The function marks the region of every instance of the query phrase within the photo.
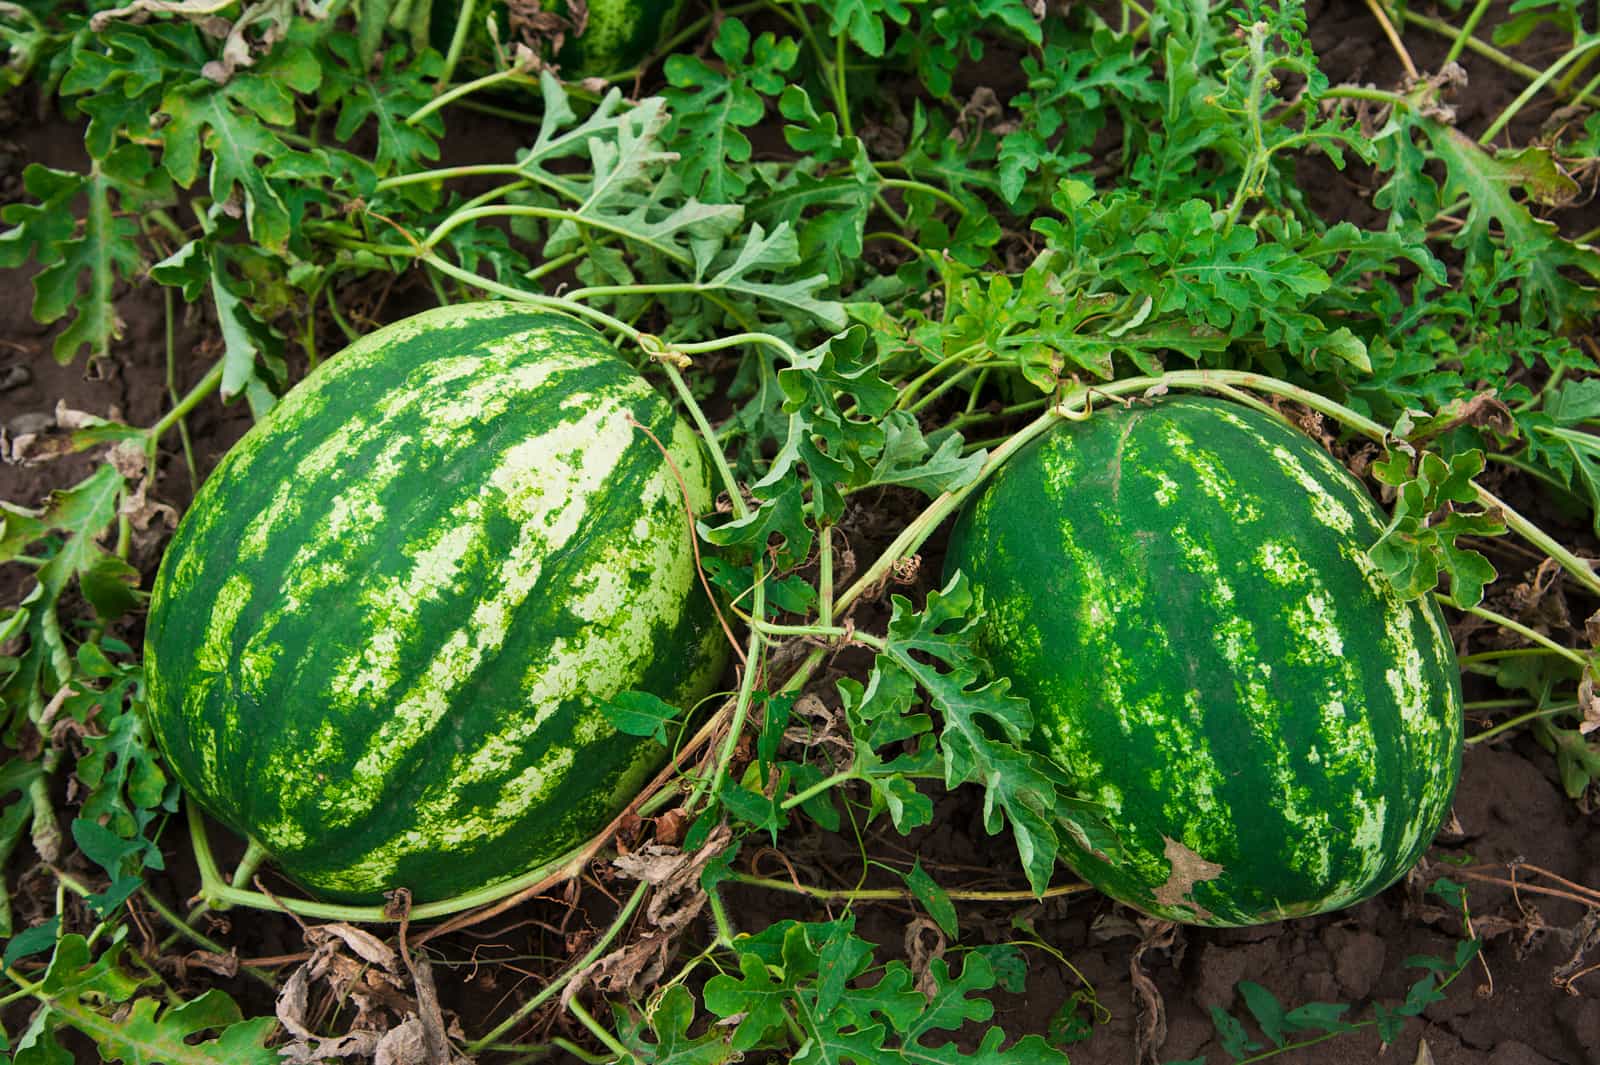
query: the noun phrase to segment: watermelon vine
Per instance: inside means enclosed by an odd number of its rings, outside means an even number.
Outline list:
[[[1300,846],[1277,864],[1335,862],[1309,898],[1229,896],[1215,833],[1128,822],[1131,788],[1088,773],[1064,706],[1010,649],[1071,598],[1069,633],[1136,605],[1113,573],[1099,598],[1004,571],[1005,537],[973,516],[1045,448],[1157,410],[1220,410],[1306,456],[1293,513],[1366,490],[1384,510],[1341,545],[1367,592],[1429,629],[1408,657],[1362,626],[1335,627],[1326,659],[1362,655],[1368,706],[1393,693],[1397,717],[1448,716],[1453,750],[1531,736],[1580,810],[1597,796],[1593,541],[1600,484],[1594,321],[1600,260],[1573,212],[1599,155],[1592,39],[1568,5],[1517,5],[1487,39],[1488,4],[1448,20],[1379,3],[1359,9],[1398,75],[1336,85],[1299,0],[1125,3],[1095,10],[1009,0],[527,4],[480,0],[21,3],[0,4],[1,88],[74,124],[83,164],[28,165],[1,211],[0,267],[25,268],[55,362],[124,366],[147,304],[164,316],[159,408],[148,418],[68,410],[7,426],[7,460],[62,472],[51,495],[5,503],[0,549],[21,590],[0,616],[3,1003],[0,1036],[20,1064],[61,1059],[71,1029],[111,1061],[534,1060],[560,1053],[595,1061],[1061,1062],[1138,1011],[1120,1060],[1158,1060],[1161,1003],[1148,979],[1112,1004],[1038,922],[1093,911],[1139,942],[1124,958],[1132,973],[1210,934],[1140,921],[1240,924],[1350,904],[1408,874],[1409,919],[1451,934],[1409,989],[1350,1022],[1346,1003],[1285,1007],[1260,983],[1237,985],[1248,1018],[1217,1006],[1206,1052],[1250,1062],[1335,1037],[1393,1042],[1494,945],[1455,877],[1600,905],[1600,894],[1556,872],[1486,866],[1433,837],[1449,792],[1356,794],[1310,719],[1354,692],[1239,697],[1277,748],[1236,773],[1350,848]],[[497,631],[519,634],[508,677],[413,707],[416,675]],[[1144,532],[1170,546],[1199,526],[1201,496],[1241,513],[1264,500],[1174,443],[1140,481],[1187,477],[1191,521]],[[1157,773],[1198,808],[1207,778],[1191,712],[1145,732],[1126,762],[1184,756]],[[1225,609],[1218,549],[1182,555],[1218,640],[1267,633],[1270,610]],[[1065,558],[1086,553],[1065,488],[1004,520]],[[507,628],[488,616],[514,600],[491,579],[526,539],[542,540],[538,608]],[[535,945],[488,963],[489,981],[534,974],[478,1010],[464,972],[501,916]],[[1464,62],[1503,71],[1516,90],[1469,126],[1456,115]],[[619,381],[489,387],[583,351]],[[1046,1026],[1000,1015],[1044,975],[1070,990]],[[959,817],[994,868],[939,861],[935,838]],[[556,506],[551,485],[605,447],[628,457]],[[1105,659],[1074,675],[1098,712],[1128,714]],[[208,422],[240,408],[260,427],[221,464]],[[282,592],[305,629],[286,651],[262,599]],[[1310,646],[1285,644],[1229,674],[1269,679]],[[520,822],[507,796],[590,783]],[[278,927],[295,955],[247,958],[249,927]],[[472,510],[504,506],[506,531],[475,555]],[[365,398],[305,419],[307,399],[332,380]],[[405,467],[412,479],[359,510],[356,487]],[[663,604],[666,587],[705,606],[686,635]],[[368,392],[349,374],[376,351],[396,361]],[[583,675],[582,710],[548,694],[562,671]],[[541,321],[503,351],[484,322]],[[1091,558],[1075,577],[1137,563],[1131,547]],[[1409,50],[1432,35],[1450,42],[1430,71]],[[1337,180],[1362,189],[1336,218],[1327,203]],[[1563,44],[1554,59],[1525,46],[1538,28]],[[599,617],[603,581],[631,589]],[[540,531],[594,513],[581,533]],[[908,935],[883,945],[886,911]]]

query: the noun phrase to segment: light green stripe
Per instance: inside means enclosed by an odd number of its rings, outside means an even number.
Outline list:
[[[356,867],[334,875],[330,884],[387,882],[408,855],[452,848],[498,835],[545,799],[563,780],[567,765],[551,759],[574,748],[615,734],[599,701],[616,691],[625,678],[645,672],[656,650],[655,628],[659,619],[676,619],[696,580],[678,481],[664,466],[649,480],[640,502],[641,524],[635,524],[630,539],[603,552],[571,582],[575,597],[564,606],[575,616],[594,622],[573,637],[558,637],[525,671],[522,686],[529,712],[487,738],[474,750],[456,754],[448,770],[418,798],[414,827],[373,848]],[[505,784],[494,808],[486,812],[464,798],[474,786],[504,776],[506,768],[539,747],[537,736],[564,701],[575,698],[588,701],[567,744]],[[691,498],[697,510],[709,504],[693,430],[679,420],[669,447],[691,487]],[[646,589],[628,584],[629,571],[642,565],[655,575]]]

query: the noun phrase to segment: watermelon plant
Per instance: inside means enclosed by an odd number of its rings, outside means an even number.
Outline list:
[[[29,269],[37,323],[0,338],[4,395],[6,457],[57,489],[6,504],[0,547],[16,595],[0,614],[0,910],[7,1047],[22,1065],[80,1056],[182,1062],[485,1060],[1063,1062],[1082,1038],[1104,1060],[1157,1060],[1163,992],[1205,1012],[1177,958],[1230,954],[1231,937],[1150,917],[1229,923],[1306,913],[1250,935],[1298,946],[1291,982],[1347,927],[1378,927],[1429,970],[1397,1003],[1386,978],[1360,1011],[1248,982],[1210,1010],[1218,1037],[1173,1053],[1251,1060],[1325,1039],[1405,1041],[1474,961],[1477,944],[1530,911],[1433,906],[1420,886],[1490,880],[1586,901],[1579,864],[1497,866],[1426,838],[1446,807],[1455,747],[1521,747],[1575,798],[1546,828],[1571,829],[1599,781],[1589,542],[1600,485],[1594,320],[1600,257],[1575,219],[1600,149],[1593,37],[1570,4],[1434,12],[1263,0],[1044,5],[1021,0],[786,0],[686,7],[654,24],[627,5],[364,0],[23,0],[0,4],[0,121],[20,124],[0,148],[0,266]],[[1160,476],[1124,478],[1187,606],[1174,620],[1146,593],[1098,643],[1051,609],[1092,587],[1049,583],[1083,558],[1124,591],[1158,581],[1116,543],[1093,463],[1057,498],[1039,456],[1183,410],[1233,413],[1187,445],[1131,433],[1146,469],[1172,476],[1195,549],[1167,523]],[[654,36],[641,57],[594,68],[515,43],[581,42],[617,12]],[[67,404],[41,348],[115,382],[116,404]],[[1216,782],[1183,741],[1204,727],[1211,761],[1259,784],[1260,802]],[[1021,516],[976,537],[977,513],[1033,477]],[[1140,641],[1183,624],[1204,679]],[[201,809],[253,844],[226,878]],[[1102,666],[1006,641],[1025,611],[1027,624]],[[1178,759],[1159,798],[1144,779],[1109,782],[1113,760],[1152,771]],[[1099,729],[1142,709],[1177,724],[1109,737]],[[1299,458],[1304,483],[1262,458],[1255,432]],[[1310,689],[1340,683],[1348,743]],[[1341,499],[1352,528],[1329,531],[1314,507]],[[1202,824],[1208,783],[1236,830]],[[1019,529],[1041,555],[1008,579]],[[1325,919],[1308,913],[1375,892],[1368,907]],[[1086,743],[1111,745],[1103,776],[1081,757]],[[1242,735],[1238,711],[1282,711]],[[213,471],[239,422],[260,423]],[[1487,787],[1468,757],[1460,794]]]

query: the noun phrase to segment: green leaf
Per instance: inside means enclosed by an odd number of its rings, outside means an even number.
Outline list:
[[[280,185],[267,176],[267,166],[293,153],[274,128],[293,125],[297,113],[290,85],[275,79],[272,69],[258,68],[252,73],[236,73],[224,86],[202,81],[171,87],[162,98],[161,110],[170,119],[160,128],[164,170],[185,189],[193,185],[200,175],[203,158],[209,158],[208,190],[217,203],[242,212],[254,242],[275,252],[286,252],[291,229],[291,214]]]
[[[96,1044],[103,1059],[137,1065],[267,1065],[281,1061],[278,1053],[265,1045],[277,1022],[269,1016],[244,1020],[237,1005],[223,992],[214,989],[178,1006],[167,1006],[153,997],[137,997],[128,1008],[121,1008],[142,986],[142,982],[127,975],[117,965],[126,944],[120,939],[93,961],[85,938],[74,934],[61,937],[45,976],[31,993],[41,1007],[19,1047],[15,1061],[22,1064],[57,1061],[54,1032],[69,1026]],[[214,1032],[212,1039],[196,1038]]]
[[[1211,1006],[1210,1015],[1219,1040],[1225,1052],[1235,1059],[1240,1059],[1261,1048],[1261,1044],[1254,1041],[1249,1035],[1243,1024],[1229,1013],[1217,1006]]]
[[[1390,1044],[1395,1042],[1403,1032],[1408,1015],[1404,1013],[1377,1002],[1374,1006],[1374,1021],[1381,1043]]]
[[[380,177],[405,169],[419,169],[418,161],[438,159],[438,141],[445,131],[441,114],[437,111],[412,124],[406,118],[433,98],[435,82],[443,67],[442,57],[430,49],[413,56],[404,45],[393,41],[384,51],[381,69],[372,70],[372,58],[358,41],[343,33],[326,37],[326,50],[336,61],[324,64],[325,82],[321,95],[324,103],[340,106],[333,136],[346,143],[370,123],[377,135],[377,149],[371,161]]]
[[[850,914],[832,923],[818,950],[818,979],[815,1008],[818,1019],[826,1018],[845,1001],[848,985],[868,966],[873,954],[873,945],[855,935],[855,915]],[[875,999],[865,996],[858,998],[852,994],[849,1008],[860,1015],[883,1009],[894,1009],[880,998],[876,1007],[866,1005]],[[918,1000],[914,1008],[921,1008]],[[907,989],[897,988],[902,994]]]
[[[29,643],[14,672],[0,686],[0,703],[12,710],[32,705],[41,707],[44,696],[61,688],[73,674],[72,656],[62,636],[56,610],[60,597],[73,580],[99,567],[108,555],[96,540],[116,518],[118,500],[124,486],[122,475],[111,464],[103,464],[73,488],[53,492],[42,509],[33,511],[0,501],[0,563],[20,556],[33,544],[50,536],[57,539],[47,562],[35,570],[36,587],[21,601],[28,615],[22,631]]]
[[[863,486],[869,477],[869,456],[881,449],[884,437],[878,421],[898,396],[893,386],[883,379],[877,362],[868,352],[865,331],[857,327],[789,360],[791,364],[776,374],[786,423],[777,454],[752,489],[765,500],[793,485],[801,465],[811,477],[814,494],[813,510],[821,519],[834,520],[843,512],[844,492]],[[847,399],[855,401],[853,415],[843,413]]]
[[[132,279],[143,267],[138,223],[127,213],[170,196],[170,186],[163,174],[151,168],[149,151],[140,145],[123,145],[82,175],[31,164],[24,171],[24,188],[38,203],[15,203],[0,209],[0,218],[15,227],[0,234],[0,266],[14,267],[31,258],[42,267],[34,277],[34,318],[45,324],[73,314],[70,325],[56,338],[53,351],[58,362],[69,362],[86,346],[94,358],[104,358],[123,328],[112,303],[117,278]],[[80,199],[87,205],[80,224],[75,207]]]
[[[956,910],[949,896],[922,867],[919,858],[905,877],[907,886],[944,933],[952,939],[958,938],[959,930]]]
[[[19,960],[51,950],[54,946],[59,935],[60,923],[60,915],[54,915],[43,923],[29,928],[11,937],[5,947],[3,958],[4,965],[8,967],[15,964]]]
[[[110,1023],[98,1013],[74,1012],[67,1018],[72,1025],[96,1041],[107,1060],[119,1060],[128,1065],[277,1065],[282,1059],[276,1050],[265,1046],[277,1023],[271,1015],[244,1019],[236,1003],[221,990],[212,989],[181,1005],[168,1007],[148,996],[135,1000],[129,1013]],[[195,1036],[215,1031],[213,1038],[191,1042]]]
[[[1066,30],[1064,23],[1052,22],[1041,56],[1025,55],[1020,62],[1029,88],[1010,99],[1010,108],[1022,116],[1016,127],[1001,139],[998,158],[1001,194],[1009,204],[1017,205],[1025,187],[1036,174],[1046,192],[1069,172],[1091,160],[1087,153],[1109,116],[1120,111],[1126,122],[1134,106],[1153,103],[1161,96],[1161,85],[1152,72],[1148,50],[1136,55],[1134,39],[1099,26],[1090,35]]]
[[[629,735],[655,738],[656,743],[670,745],[668,726],[684,715],[682,710],[647,692],[624,691],[610,698],[603,708],[608,718],[617,729]]]
[[[739,1053],[730,1046],[727,1029],[712,1026],[702,1036],[690,1037],[688,1033],[694,1019],[695,1006],[693,994],[680,984],[671,984],[655,1002],[653,1010],[644,1018],[637,1018],[620,1006],[613,1007],[617,1033],[626,1048],[644,1065],[714,1065],[739,1059]],[[654,1036],[653,1040],[645,1039],[647,1032]]]
[[[674,116],[667,140],[682,155],[681,176],[690,194],[718,203],[736,202],[751,185],[746,165],[751,158],[752,146],[741,130],[759,123],[766,114],[762,96],[777,97],[788,83],[784,75],[799,57],[796,41],[766,32],[753,40],[743,21],[730,17],[722,20],[712,47],[724,66],[720,69],[695,55],[680,53],[668,57],[662,67],[670,86],[663,92]]]
[[[767,1034],[781,1027],[786,1019],[785,1005],[789,997],[789,989],[784,979],[774,976],[765,962],[756,954],[744,953],[739,956],[738,975],[723,973],[711,978],[707,983],[703,993],[706,1007],[721,1018],[739,1018],[731,1042],[733,1049],[740,1052],[750,1050],[759,1044]]]
[[[134,680],[131,675],[94,697],[104,735],[85,737],[85,753],[77,760],[76,775],[89,790],[83,805],[84,816],[100,820],[124,839],[134,839],[149,821],[151,812],[162,808],[167,801],[168,780],[151,737],[141,707],[122,708],[124,693]],[[155,860],[161,853],[148,844]]]
[[[914,1040],[922,1035],[935,1030],[958,1030],[970,1022],[982,1022],[992,1017],[994,1010],[993,1002],[983,994],[996,986],[994,970],[987,957],[981,954],[969,953],[964,958],[960,972],[953,975],[943,958],[933,958],[929,964],[929,975],[934,984],[935,990],[923,1012],[907,1030],[907,1036]]]
[[[136,607],[141,601],[136,591],[140,578],[138,571],[122,559],[112,555],[103,554],[95,558],[79,575],[80,589],[99,617],[109,619],[118,618]]]
[[[1544,409],[1559,425],[1574,426],[1589,420],[1600,420],[1600,379],[1591,378],[1577,381],[1566,381],[1545,401]]]
[[[890,411],[883,421],[884,444],[865,487],[900,485],[916,489],[931,497],[958,490],[975,480],[987,457],[987,453],[981,450],[962,456],[962,437],[953,432],[940,433],[937,449],[929,444],[914,416],[903,410]]]
[[[1252,1015],[1263,1032],[1275,1047],[1282,1047],[1292,1026],[1288,1022],[1283,1008],[1271,991],[1259,984],[1246,980],[1241,980],[1237,987]]]
[[[907,3],[918,3],[922,0],[819,0],[819,5],[830,17],[828,32],[833,37],[845,35],[868,55],[875,58],[884,57],[886,45],[886,21],[903,27],[909,22],[911,13]]]
[[[0,765],[0,798],[15,793],[15,798],[0,808],[0,867],[8,860],[22,840],[24,831],[31,823],[34,811],[30,789],[43,779],[44,769],[38,761],[17,757]],[[9,892],[0,883],[0,940],[13,936],[14,930]]]
[[[720,290],[761,303],[777,305],[780,309],[800,313],[835,331],[846,329],[848,322],[843,307],[835,301],[819,299],[817,292],[828,283],[825,274],[788,280],[787,269],[800,261],[798,241],[789,223],[781,223],[769,234],[758,224],[752,224],[744,242],[716,264],[717,272],[707,278],[697,269],[696,281],[704,291]],[[759,280],[758,275],[776,273],[785,280]]]
[[[1008,679],[979,684],[980,658],[974,646],[977,613],[968,581],[958,572],[944,589],[930,593],[923,613],[913,613],[909,601],[895,595],[886,650],[878,656],[876,668],[883,672],[897,670],[914,679],[943,719],[940,737],[946,787],[974,781],[984,788],[983,820],[987,831],[994,834],[1009,820],[1023,866],[1035,891],[1044,891],[1053,872],[1059,844],[1056,833],[1058,774],[1049,763],[1022,746],[1034,723],[1026,701],[1010,693]]]
[[[1547,451],[1553,451],[1564,460],[1565,479],[1571,484],[1574,475],[1589,500],[1596,530],[1600,530],[1600,438],[1587,431],[1562,427],[1538,426],[1535,431]]]
[[[746,780],[746,786],[725,786],[718,795],[718,799],[730,815],[741,822],[768,833],[775,846],[778,833],[789,825],[789,815],[781,806],[779,797],[787,790],[781,784],[771,797],[758,788],[758,780]]]
[[[1409,989],[1405,1002],[1398,1008],[1398,1012],[1405,1016],[1420,1016],[1427,1007],[1445,1000],[1445,995],[1438,985],[1437,977],[1430,973],[1413,983]]]
[[[812,546],[814,534],[805,521],[806,505],[798,479],[791,479],[752,513],[741,519],[734,519],[713,528],[702,521],[697,523],[698,532],[706,541],[718,546],[738,548],[755,555],[775,547],[779,566],[786,567],[807,556]]]
[[[1292,1029],[1299,1031],[1312,1030],[1332,1033],[1346,1031],[1353,1027],[1350,1023],[1343,1020],[1343,1016],[1350,1008],[1348,1004],[1338,1004],[1313,1002],[1301,1005],[1285,1014],[1285,1020]]]
[[[1081,989],[1072,993],[1051,1018],[1047,1029],[1050,1042],[1058,1047],[1087,1040],[1093,1033],[1093,998]]]
[[[1482,599],[1484,587],[1496,577],[1491,563],[1478,552],[1456,546],[1460,536],[1494,536],[1504,534],[1506,526],[1485,511],[1465,512],[1460,507],[1478,500],[1473,478],[1484,469],[1485,459],[1481,450],[1459,452],[1447,462],[1432,452],[1423,452],[1411,472],[1411,463],[1399,449],[1393,449],[1384,461],[1373,466],[1375,476],[1399,489],[1390,523],[1367,554],[1402,595],[1415,599],[1433,590],[1441,571],[1451,576],[1451,596],[1464,607],[1476,606]],[[1435,518],[1448,505],[1449,512]]]
[[[1521,188],[1537,203],[1548,205],[1568,202],[1579,193],[1578,185],[1558,166],[1548,148],[1537,147],[1489,152],[1461,132],[1428,116],[1408,113],[1409,125],[1425,133],[1434,156],[1444,164],[1447,177],[1441,193],[1445,203],[1460,199],[1468,203],[1466,218],[1453,244],[1483,256],[1492,246],[1507,249],[1527,270],[1520,303],[1525,322],[1544,321],[1557,330],[1600,312],[1600,289],[1569,277],[1568,270],[1600,282],[1600,250],[1562,238],[1554,222],[1536,216],[1512,195]],[[1499,234],[1491,233],[1491,225],[1499,225]]]

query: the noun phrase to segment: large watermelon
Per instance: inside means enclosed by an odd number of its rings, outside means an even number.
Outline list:
[[[1384,527],[1380,513],[1358,483],[1305,436],[1250,408],[1211,398],[1178,398],[1095,411],[1086,421],[1062,424],[1015,456],[966,507],[954,530],[946,566],[969,574],[984,599],[986,648],[997,667],[1032,703],[1038,722],[1033,742],[1065,771],[1078,795],[1103,803],[1125,853],[1105,856],[1068,842],[1065,858],[1078,874],[1111,896],[1156,916],[1197,924],[1243,925],[1332,910],[1372,896],[1413,866],[1448,810],[1459,771],[1462,725],[1459,667],[1437,605],[1400,599],[1365,553]]]
[[[222,459],[179,526],[155,581],[144,654],[152,726],[186,792],[223,823],[260,844],[285,874],[324,898],[372,902],[397,885],[426,902],[479,888],[558,855],[606,825],[665,759],[662,746],[616,732],[602,709],[610,695],[636,688],[684,705],[700,699],[720,677],[724,645],[696,576],[682,490],[659,449],[630,419],[650,428],[669,449],[698,513],[712,500],[707,464],[692,429],[595,331],[560,316],[505,303],[438,308],[373,333],[307,376]]]

